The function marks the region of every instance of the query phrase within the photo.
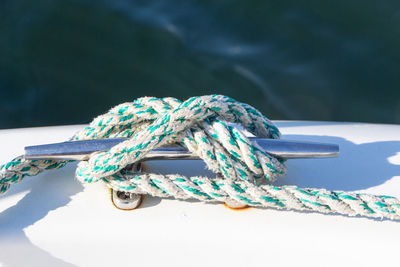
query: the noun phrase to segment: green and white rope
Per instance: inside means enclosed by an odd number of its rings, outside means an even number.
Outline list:
[[[112,108],[109,112],[94,119],[90,125],[73,136],[70,140],[82,140],[106,138],[128,137],[128,140],[115,146],[108,151],[91,154],[89,161],[80,161],[75,175],[81,182],[90,183],[101,180],[110,187],[116,190],[162,197],[174,197],[178,199],[197,199],[203,201],[218,201],[281,209],[305,210],[327,213],[338,213],[352,216],[357,215],[382,218],[400,219],[400,201],[394,197],[352,193],[353,192],[330,191],[323,189],[300,188],[293,186],[275,186],[268,184],[286,173],[284,161],[265,153],[256,143],[252,143],[235,125],[240,124],[244,129],[258,137],[265,138],[280,138],[279,130],[257,110],[251,106],[220,95],[193,97],[183,102],[173,98],[140,98],[131,103],[125,103]],[[217,173],[216,178],[198,177],[187,177],[180,175],[163,175],[151,173],[139,173],[130,169],[129,165],[139,162],[149,151],[170,143],[178,143],[197,155],[205,162],[209,169]],[[24,177],[36,175],[45,170],[61,168],[69,161],[37,160],[26,160],[21,156],[0,167],[0,193],[5,193],[11,184],[21,181]]]

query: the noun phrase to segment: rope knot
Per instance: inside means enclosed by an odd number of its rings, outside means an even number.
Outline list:
[[[233,181],[242,180],[248,181],[254,184],[259,184],[274,180],[279,176],[285,174],[285,167],[282,160],[277,159],[266,153],[255,143],[250,142],[244,130],[256,136],[266,138],[279,138],[280,134],[278,129],[256,109],[246,104],[235,101],[229,97],[218,95],[193,97],[183,102],[172,98],[141,98],[131,103],[125,103],[110,110],[110,112],[95,119],[90,126],[74,138],[77,139],[86,139],[112,137],[130,137],[130,139],[113,147],[109,151],[94,153],[88,161],[81,162],[78,166],[77,173],[78,179],[87,182],[121,180],[126,179],[126,175],[122,175],[121,171],[127,166],[140,161],[149,151],[171,143],[176,143],[185,147],[204,161],[210,170],[222,175],[225,179]],[[96,133],[95,137],[90,133]]]

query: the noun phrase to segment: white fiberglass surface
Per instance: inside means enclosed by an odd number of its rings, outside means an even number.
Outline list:
[[[0,263],[4,266],[72,266],[162,265],[187,266],[258,266],[262,265],[281,266],[333,266],[339,264],[361,266],[392,264],[398,260],[397,253],[400,236],[400,222],[373,220],[365,218],[254,208],[233,211],[220,204],[206,204],[194,201],[179,201],[146,197],[138,210],[120,211],[111,204],[109,190],[101,183],[82,185],[74,178],[75,165],[73,163],[63,169],[47,172],[36,177],[29,177],[19,184],[14,185],[0,200]],[[314,141],[340,144],[340,154],[339,158],[323,159],[301,159],[288,161],[288,175],[277,181],[277,185],[292,184],[302,187],[326,188],[333,190],[359,191],[400,197],[400,126],[372,124],[303,122],[276,122],[285,139]],[[1,163],[23,153],[23,146],[64,141],[83,126],[67,126],[8,130],[0,130]],[[146,170],[157,172],[181,172],[187,174],[206,172],[202,163],[194,161],[164,162],[146,162]]]

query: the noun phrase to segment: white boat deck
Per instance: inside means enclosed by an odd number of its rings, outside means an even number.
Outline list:
[[[109,190],[101,183],[82,186],[74,177],[75,163],[62,169],[27,178],[20,184],[13,185],[5,195],[0,197],[0,266],[208,266],[367,266],[398,265],[400,242],[400,222],[375,220],[367,218],[254,208],[233,211],[220,204],[210,204],[146,197],[139,209],[131,211],[120,211],[111,204]],[[331,159],[288,160],[288,175],[278,181],[277,185],[292,184],[302,187],[326,188],[333,190],[359,191],[400,197],[400,126],[375,124],[306,122],[276,122],[285,139],[335,143],[340,145],[340,157]],[[0,163],[23,153],[23,146],[64,141],[83,126],[65,126],[8,130],[0,130]],[[147,163],[146,169],[155,171],[166,172],[199,173],[204,169],[200,162],[187,161],[174,164],[158,162]]]

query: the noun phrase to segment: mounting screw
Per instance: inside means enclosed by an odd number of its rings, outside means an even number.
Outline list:
[[[141,203],[144,195],[127,192],[114,190],[112,188],[112,201],[115,207],[122,210],[132,210],[138,208]],[[135,163],[126,167],[126,168],[131,170],[129,171],[140,172],[142,171],[142,165],[139,161],[139,163]]]
[[[135,209],[141,204],[142,200],[142,195],[138,194],[120,191],[112,190],[112,201],[115,206],[119,209],[124,210],[131,210]]]

